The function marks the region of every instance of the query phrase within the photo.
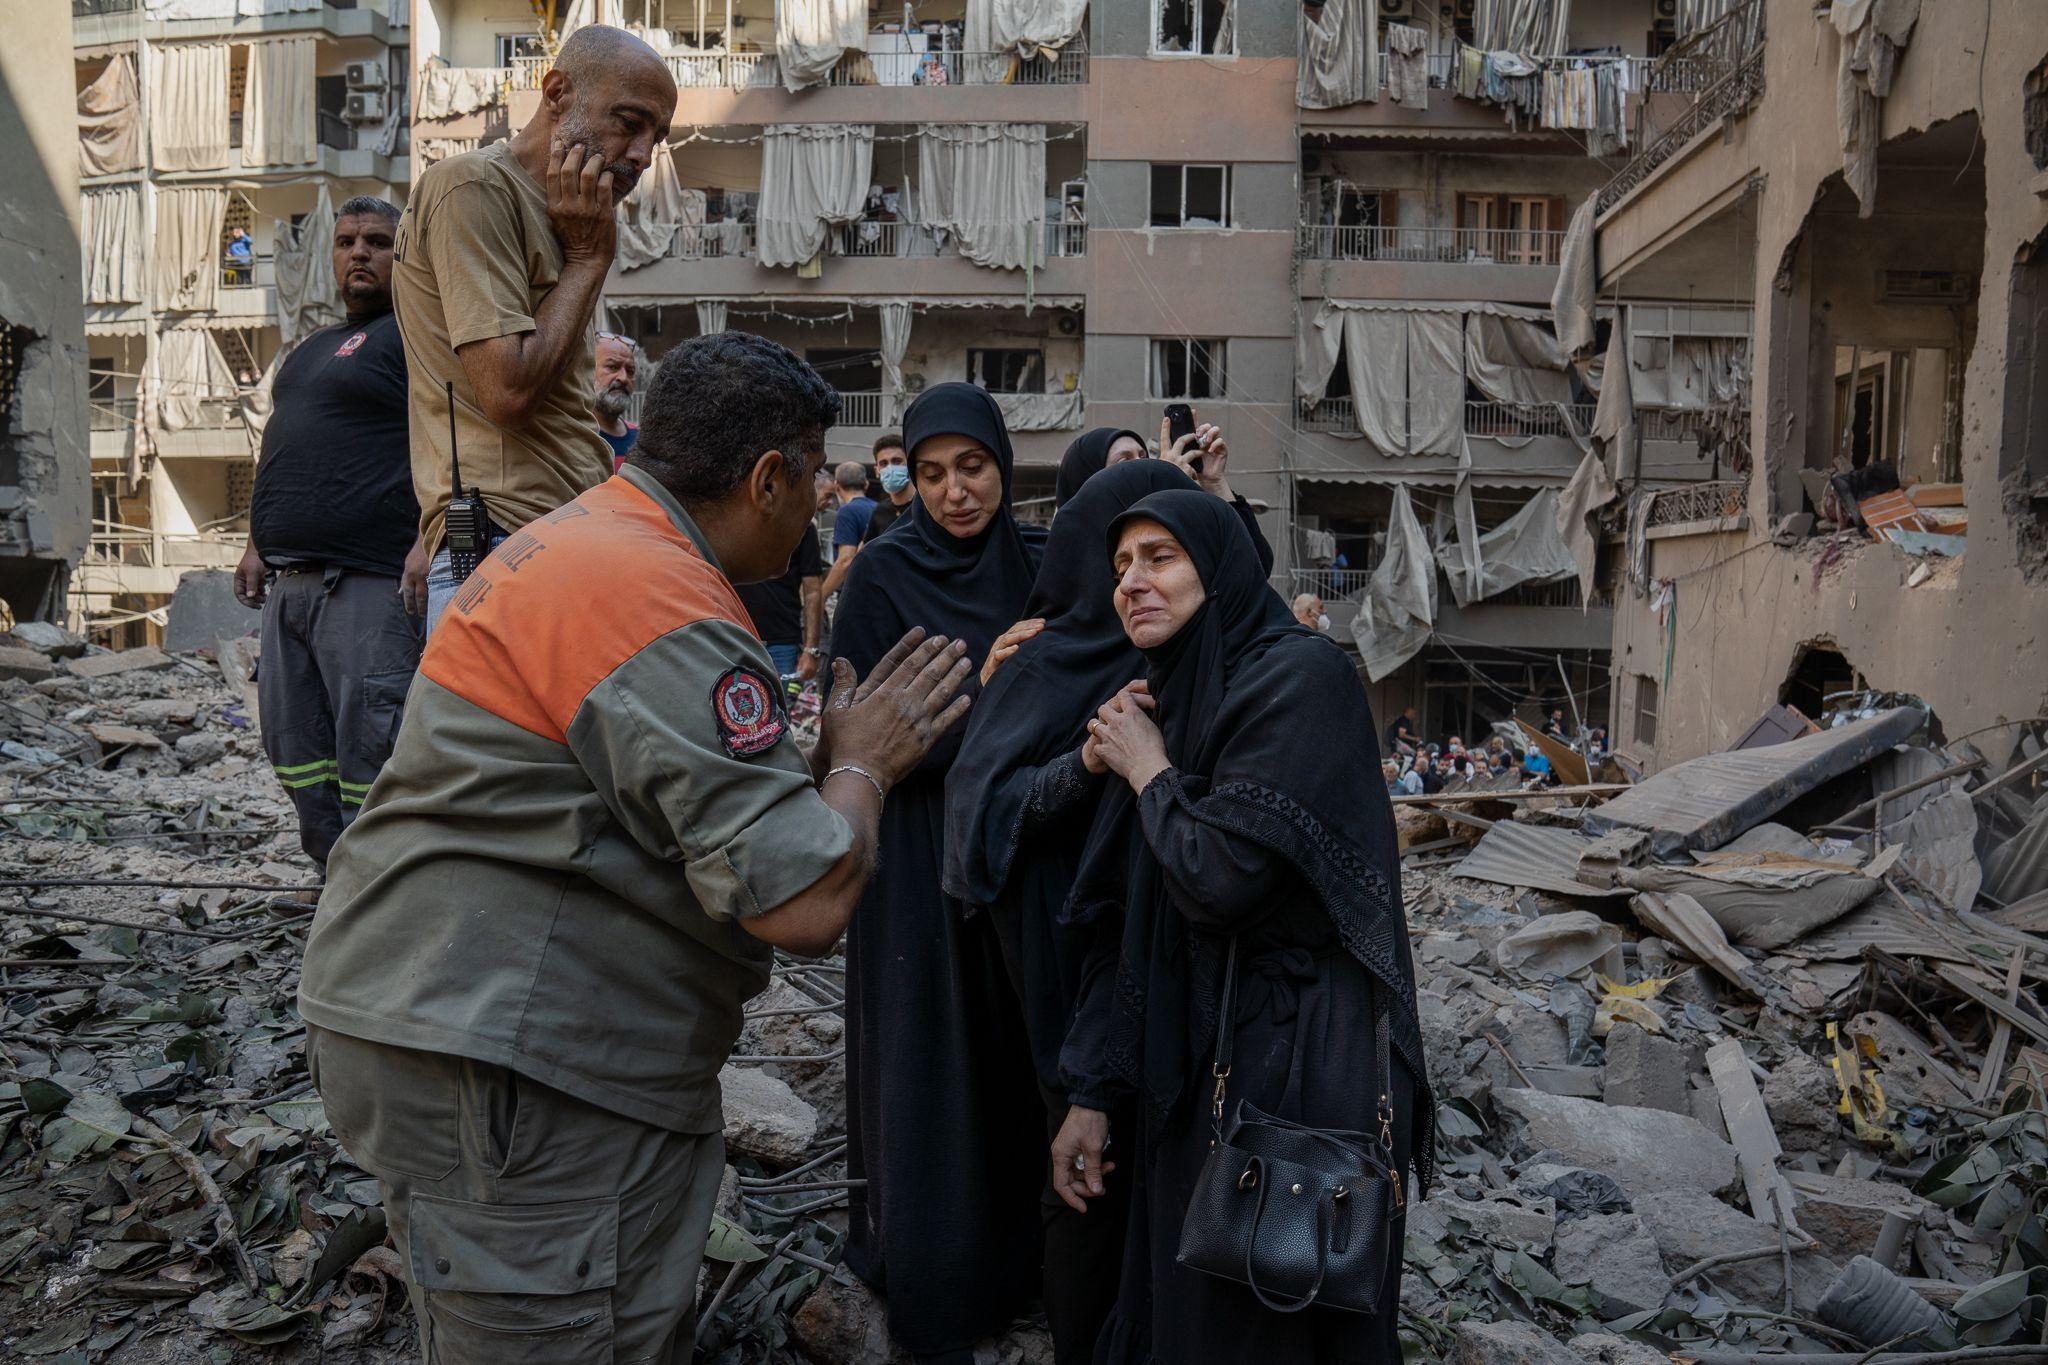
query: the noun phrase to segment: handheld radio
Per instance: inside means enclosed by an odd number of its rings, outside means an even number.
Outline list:
[[[489,521],[486,507],[481,497],[473,492],[466,493],[462,486],[456,449],[456,415],[452,381],[447,381],[448,417],[450,427],[451,497],[444,514],[444,532],[452,576],[458,584],[465,581],[476,569],[489,550]]]

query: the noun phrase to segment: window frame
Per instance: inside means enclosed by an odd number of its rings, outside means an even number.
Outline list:
[[[1024,394],[1045,392],[1046,372],[1044,347],[1018,346],[966,347],[966,372],[969,382],[979,382],[986,392],[993,394]],[[1023,387],[999,388],[990,382],[987,360],[991,356],[1003,357],[1006,364],[1010,357],[1026,357],[1022,374],[1018,381]],[[1031,387],[1034,360],[1038,388]]]
[[[1147,341],[1148,390],[1153,400],[1192,402],[1228,402],[1228,360],[1227,337],[1152,337]],[[1211,392],[1204,394],[1167,392],[1166,374],[1161,363],[1161,347],[1176,345],[1182,348],[1183,375],[1191,381],[1196,371],[1192,347],[1198,344],[1206,347],[1204,369],[1211,383]],[[1193,389],[1190,381],[1186,387]]]
[[[1169,162],[1148,162],[1148,227],[1152,230],[1178,230],[1211,231],[1226,230],[1232,228],[1232,163],[1200,162],[1191,163]],[[1220,178],[1220,220],[1212,224],[1191,224],[1188,220],[1188,172],[1216,170]],[[1152,222],[1151,183],[1162,169],[1177,172],[1179,184],[1177,222],[1163,224]]]
[[[1179,51],[1162,48],[1164,8],[1176,0],[1149,0],[1152,19],[1148,56],[1170,59],[1232,57],[1237,56],[1234,27],[1232,34],[1233,46],[1228,50],[1203,50],[1203,0],[1186,0],[1191,11],[1193,46]]]
[[[1632,699],[1630,732],[1632,745],[1652,750],[1656,747],[1661,715],[1661,700],[1657,681],[1648,674],[1637,673],[1632,691]],[[1644,733],[1644,720],[1648,720],[1648,734]]]

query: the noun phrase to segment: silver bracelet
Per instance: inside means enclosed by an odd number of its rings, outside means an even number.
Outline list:
[[[886,792],[884,786],[877,777],[866,769],[857,765],[843,764],[830,769],[819,785],[821,789],[825,782],[842,773],[856,774],[867,780],[875,789],[879,800],[886,801]]]

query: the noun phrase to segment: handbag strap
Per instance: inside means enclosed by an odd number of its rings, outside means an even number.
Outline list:
[[[1392,1078],[1392,994],[1375,981],[1372,988],[1374,1007],[1374,1042],[1376,1074],[1380,1088],[1376,1106],[1380,1138],[1389,1170],[1394,1172],[1394,1200],[1397,1208],[1405,1203],[1403,1182],[1397,1168],[1393,1135]],[[1227,1082],[1230,1077],[1235,1025],[1238,937],[1233,934],[1227,945],[1225,970],[1219,1001],[1212,1065],[1213,1091],[1211,1113],[1216,1140],[1221,1141]]]
[[[1314,1304],[1326,1279],[1329,1236],[1327,1218],[1330,1199],[1326,1194],[1318,1196],[1315,1215],[1316,1271],[1313,1281],[1303,1295],[1291,1303],[1276,1298],[1259,1283],[1254,1261],[1260,1225],[1270,1184],[1263,1162],[1255,1156],[1251,1161],[1257,1169],[1256,1198],[1250,1234],[1246,1239],[1244,1268],[1245,1282],[1262,1306],[1273,1312],[1287,1314],[1299,1312]]]

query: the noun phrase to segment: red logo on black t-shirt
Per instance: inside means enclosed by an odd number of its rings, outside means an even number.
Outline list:
[[[367,331],[358,331],[341,345],[334,354],[338,358],[350,356],[365,343],[367,336]]]

